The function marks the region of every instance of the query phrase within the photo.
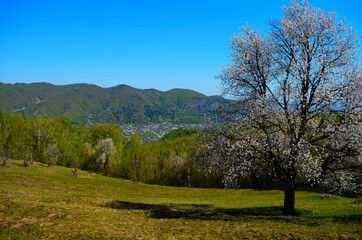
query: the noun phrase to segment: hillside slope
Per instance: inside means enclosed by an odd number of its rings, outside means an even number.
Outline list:
[[[198,123],[202,122],[205,115],[214,116],[213,111],[219,105],[229,101],[217,96],[209,97],[191,90],[181,89],[174,89],[164,92],[153,89],[140,90],[126,85],[120,85],[109,88],[102,88],[95,85],[85,84],[77,84],[57,86],[47,83],[17,84],[8,84],[0,83],[0,109],[11,112],[25,113],[30,116],[38,115],[51,117],[60,116],[66,116],[74,123],[92,124],[101,123],[111,123],[115,124],[130,123],[148,123],[164,121],[171,122],[194,123]]]
[[[9,160],[7,167],[0,166],[0,239],[359,239],[362,233],[361,204],[352,203],[356,200],[340,197],[333,199],[321,199],[319,193],[296,192],[296,206],[300,215],[295,217],[281,216],[283,201],[283,192],[279,191],[237,190],[181,188],[150,185],[96,175],[90,175],[86,172],[80,171],[85,177],[73,178],[70,169],[56,166],[51,167],[38,163],[29,168],[21,167],[21,161]]]

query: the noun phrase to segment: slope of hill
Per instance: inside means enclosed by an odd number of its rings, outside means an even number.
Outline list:
[[[283,191],[261,191],[249,189],[238,190],[181,188],[150,185],[96,175],[90,175],[86,172],[80,171],[83,177],[75,178],[69,168],[55,166],[51,167],[38,163],[29,168],[21,167],[22,162],[17,160],[9,160],[7,167],[0,166],[0,239],[361,239],[361,205],[353,202],[357,200],[337,196],[335,199],[321,199],[319,193],[297,192],[296,201],[299,215],[294,217],[282,217]]]
[[[172,122],[193,123],[199,123],[203,121],[204,115],[208,115],[213,116],[212,112],[214,108],[229,101],[223,98],[215,96],[209,97],[195,91],[183,89],[174,89],[164,92],[153,89],[140,90],[126,85],[120,85],[109,88],[102,88],[95,85],[85,84],[77,84],[57,86],[47,83],[17,84],[8,84],[0,83],[0,109],[11,112],[25,113],[30,116],[38,115],[51,117],[60,116],[66,116],[74,123],[84,123],[88,124],[105,123],[112,123],[116,124],[125,123],[148,123],[164,121]]]

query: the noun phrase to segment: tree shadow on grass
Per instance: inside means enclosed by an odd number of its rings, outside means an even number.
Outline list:
[[[273,220],[291,222],[297,221],[298,224],[309,225],[315,225],[316,221],[300,221],[302,220],[283,216],[282,213],[283,208],[274,206],[268,207],[233,208],[218,208],[211,205],[203,204],[154,204],[138,203],[123,201],[114,201],[101,206],[115,209],[134,210],[143,210],[149,218],[160,219],[177,219],[181,218],[185,219],[204,220],[240,221],[244,220],[257,219]],[[297,211],[297,215],[302,215],[310,213],[305,211]]]
[[[347,222],[354,223],[362,223],[362,215],[350,215],[348,216],[341,216],[333,217],[333,222],[343,223]]]
[[[362,215],[334,216],[322,216],[314,215],[311,211],[303,210],[296,210],[297,214],[295,217],[285,216],[282,215],[283,207],[272,206],[268,207],[233,208],[219,208],[206,204],[154,204],[138,203],[123,201],[113,201],[100,206],[116,209],[133,210],[143,210],[149,218],[158,219],[177,219],[181,218],[185,219],[204,220],[238,221],[261,220],[268,220],[292,223],[300,225],[311,226],[317,226],[323,224],[327,221],[349,223],[361,223],[362,219]]]

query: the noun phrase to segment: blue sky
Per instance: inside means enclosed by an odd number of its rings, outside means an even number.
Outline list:
[[[127,84],[137,88],[154,88],[164,91],[174,88],[183,88],[192,89],[208,95],[220,94],[218,80],[214,78],[219,72],[220,65],[228,63],[228,42],[231,35],[247,24],[265,31],[269,30],[266,22],[271,18],[278,18],[282,16],[282,5],[289,6],[289,0],[265,0],[181,1],[107,1],[79,1],[75,0],[49,1],[32,1],[0,0],[0,82],[13,83],[49,82],[58,85],[77,83],[88,83],[106,87],[122,84]],[[338,13],[338,19],[345,18],[347,23],[353,27],[361,37],[362,27],[362,0],[310,0],[309,3],[324,10]]]

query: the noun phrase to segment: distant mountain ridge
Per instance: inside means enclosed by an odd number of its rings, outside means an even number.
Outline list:
[[[103,88],[95,85],[87,84],[55,85],[48,83],[37,83],[25,84],[21,83],[11,84],[0,83],[0,109],[11,112],[25,113],[30,116],[40,115],[49,117],[64,116],[68,117],[73,123],[84,124],[113,123],[111,124],[134,123],[150,123],[166,121],[171,122],[194,123],[202,123],[205,115],[210,116],[214,116],[213,111],[218,105],[227,103],[229,101],[219,96],[213,96],[209,97],[192,90],[182,89],[173,89],[164,92],[154,89],[137,89],[124,84],[108,88]]]

